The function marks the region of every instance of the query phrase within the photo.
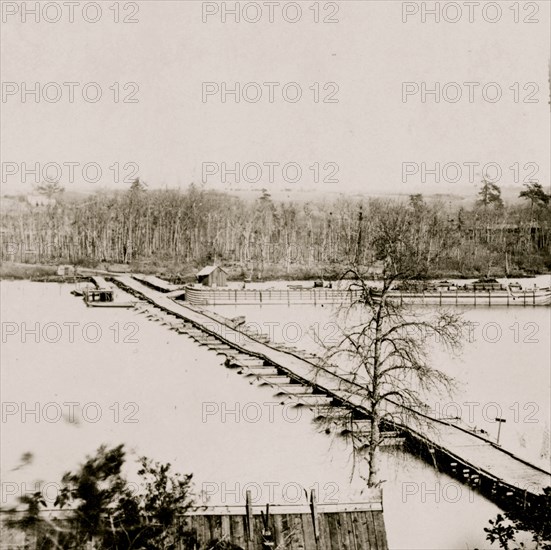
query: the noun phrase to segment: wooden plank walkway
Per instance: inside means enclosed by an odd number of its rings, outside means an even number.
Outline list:
[[[111,283],[107,281],[104,277],[95,275],[90,277],[94,285],[99,289],[116,289],[116,287]]]
[[[485,483],[486,492],[495,493],[500,498],[514,495],[518,503],[525,502],[528,496],[541,494],[544,487],[551,485],[551,473],[544,470],[516,456],[477,434],[446,421],[430,417],[417,411],[408,410],[403,423],[395,426],[426,445],[432,453],[438,453],[437,460],[444,463],[443,467],[446,471],[467,470],[469,478],[476,477]],[[194,326],[198,336],[203,332],[239,352],[237,359],[242,355],[259,359],[263,364],[274,367],[294,380],[314,388],[316,393],[321,393],[367,415],[366,397],[362,395],[360,386],[328,369],[315,364],[315,359],[308,360],[293,351],[280,349],[272,345],[259,341],[223,322],[220,316],[190,308],[181,302],[176,302],[127,276],[118,276],[114,280],[167,312],[180,318]],[[464,472],[458,472],[460,479]]]
[[[151,275],[143,275],[135,274],[131,276],[138,281],[158,291],[165,293],[181,290],[183,291],[182,285],[175,285],[168,282],[158,277]]]

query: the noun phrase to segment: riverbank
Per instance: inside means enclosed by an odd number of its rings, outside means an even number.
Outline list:
[[[63,282],[63,277],[57,276],[57,266],[51,265],[24,264],[8,262],[2,262],[0,265],[0,280],[19,280],[42,281],[54,282],[58,279]]]
[[[260,282],[276,280],[301,281],[325,280],[330,281],[339,279],[343,273],[344,266],[331,264],[319,264],[310,266],[292,266],[270,265],[254,272],[251,281]],[[196,281],[196,273],[202,268],[191,265],[180,265],[157,263],[137,263],[130,264],[110,264],[102,263],[94,266],[88,265],[82,267],[115,273],[140,273],[160,276],[175,284],[191,283]],[[58,275],[58,264],[31,264],[11,262],[1,262],[0,267],[0,280],[27,280],[41,282],[64,282],[75,277]],[[431,273],[426,279],[477,279],[488,274],[479,272],[465,273],[447,271]],[[540,275],[546,275],[551,272],[530,272],[516,271],[506,274],[504,269],[492,269],[489,275],[498,278],[530,278]],[[252,276],[250,271],[245,271],[241,265],[223,266],[228,274],[228,281],[241,281]],[[376,273],[373,278],[378,278]],[[76,277],[80,279],[87,277]]]

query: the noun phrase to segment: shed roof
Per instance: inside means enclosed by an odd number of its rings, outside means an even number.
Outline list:
[[[213,265],[211,266],[206,266],[201,270],[197,273],[197,276],[207,276],[209,275],[217,269],[223,270],[225,274],[227,272],[222,268],[218,266]]]

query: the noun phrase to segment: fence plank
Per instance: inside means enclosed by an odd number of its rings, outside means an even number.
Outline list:
[[[304,545],[305,550],[317,550],[316,540],[314,530],[314,526],[311,514],[306,514],[302,516],[302,530]]]
[[[279,513],[278,515],[272,516],[276,547],[284,548],[284,541],[282,523],[282,517]]]
[[[368,535],[369,543],[369,548],[372,550],[377,550],[378,546],[376,536],[374,532],[374,523],[370,512],[363,513],[363,518],[362,522],[363,522]]]
[[[355,541],[355,534],[352,519],[352,514],[346,513],[339,514],[341,519],[341,523],[342,527],[341,531],[344,539],[343,544],[343,549],[350,550],[355,550],[356,546]]]
[[[385,524],[384,523],[384,518],[382,513],[376,513],[370,512],[373,519],[376,539],[377,541],[378,549],[386,549],[388,546]]]
[[[341,528],[339,514],[330,513],[327,515],[328,519],[328,523],[330,534],[330,546],[327,547],[332,550],[343,550],[342,542],[342,538],[340,530]]]
[[[209,524],[210,536],[211,540],[218,539],[222,539],[222,521],[221,516],[214,515],[209,517]]]
[[[319,523],[319,546],[320,550],[323,549],[327,549],[331,548],[330,543],[331,545],[330,538],[330,532],[328,522],[328,514],[320,514]]]
[[[230,523],[232,542],[237,545],[246,548],[245,533],[244,524],[245,520],[245,516],[234,515],[230,517]]]
[[[352,527],[354,534],[355,550],[365,550],[369,548],[369,544],[368,535],[362,522],[361,513],[354,512],[350,514],[351,518]]]
[[[221,538],[231,540],[231,522],[229,516],[225,515],[224,515],[222,516],[221,517]]]

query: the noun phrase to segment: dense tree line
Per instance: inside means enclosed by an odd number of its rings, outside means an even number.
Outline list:
[[[113,193],[100,192],[85,200],[71,200],[65,197],[61,187],[44,186],[37,191],[56,199],[54,204],[34,207],[23,202],[2,213],[2,255],[4,260],[34,263],[59,262],[95,266],[101,262],[133,264],[141,267],[198,266],[214,262],[242,269],[244,274],[267,275],[275,265],[282,274],[300,266],[320,276],[338,266],[354,264],[368,266],[381,259],[373,238],[384,226],[389,217],[398,217],[418,245],[419,257],[428,274],[486,275],[490,270],[514,274],[520,271],[542,272],[551,268],[551,212],[548,196],[539,184],[528,184],[515,204],[504,204],[497,186],[483,181],[477,202],[469,208],[415,194],[400,200],[342,197],[330,200],[300,202],[276,201],[264,189],[255,200],[246,200],[224,193],[204,190],[192,185],[186,190],[150,190],[137,179],[128,191]]]

